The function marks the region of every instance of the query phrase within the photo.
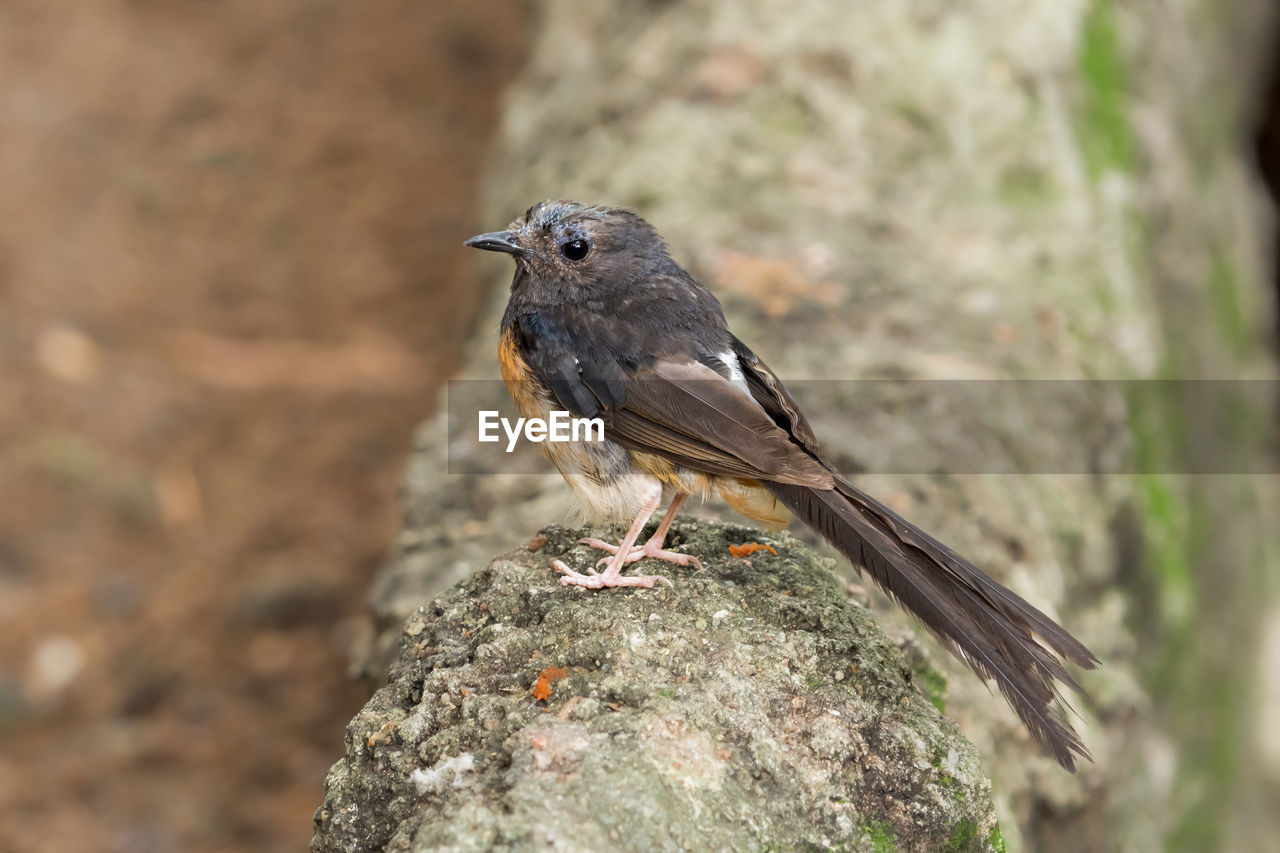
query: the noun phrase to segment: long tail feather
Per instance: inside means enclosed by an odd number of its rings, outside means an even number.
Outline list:
[[[861,568],[865,569],[877,584],[922,621],[947,648],[982,677],[994,680],[1028,730],[1066,769],[1075,771],[1075,756],[1091,757],[1077,734],[1054,709],[1054,701],[1058,696],[1055,680],[1078,690],[1078,684],[1066,671],[1060,656],[1088,669],[1099,662],[1088,649],[1047,616],[987,576],[963,558],[874,499],[837,477],[836,488],[827,490],[773,482],[767,485],[776,498]]]

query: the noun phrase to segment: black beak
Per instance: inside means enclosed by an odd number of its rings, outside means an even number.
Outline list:
[[[465,241],[464,245],[470,247],[488,251],[501,252],[517,256],[522,255],[524,250],[515,240],[512,231],[501,231],[477,235]]]

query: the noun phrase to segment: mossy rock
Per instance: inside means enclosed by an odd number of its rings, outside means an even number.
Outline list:
[[[552,845],[560,849],[987,850],[998,836],[989,787],[974,750],[915,685],[906,659],[814,553],[786,534],[763,540],[755,529],[688,519],[675,525],[669,543],[703,561],[701,570],[649,563],[631,568],[669,574],[675,588],[594,592],[562,587],[548,563],[557,556],[580,570],[599,556],[576,541],[594,531],[547,528],[526,547],[507,553],[419,609],[406,623],[392,676],[348,726],[346,755],[330,772],[312,847],[317,851],[502,849]],[[750,540],[774,547],[735,559],[727,546]]]

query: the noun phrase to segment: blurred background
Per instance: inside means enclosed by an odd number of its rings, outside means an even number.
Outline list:
[[[415,424],[434,406],[433,388],[452,371],[475,297],[472,258],[459,244],[476,230],[476,185],[502,88],[521,64],[524,6],[514,0],[467,2],[42,2],[0,3],[0,641],[0,850],[302,850],[328,767],[341,752],[343,728],[369,691],[348,678],[346,652],[374,570],[394,537],[399,516],[396,494]]]
[[[303,849],[327,768],[341,754],[343,728],[370,690],[348,676],[348,650],[362,629],[368,585],[399,529],[397,495],[415,424],[431,413],[440,384],[455,371],[481,296],[464,237],[503,225],[479,215],[480,182],[504,89],[522,68],[535,9],[520,0],[181,2],[174,0],[5,0],[0,12],[0,621],[0,848],[17,850],[202,851]],[[1280,79],[1277,72],[1238,140],[1261,174],[1280,184]],[[707,71],[712,98],[763,75],[749,59],[732,55]]]

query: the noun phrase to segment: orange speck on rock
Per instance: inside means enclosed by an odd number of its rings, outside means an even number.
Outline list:
[[[773,546],[752,542],[739,545],[729,544],[729,550],[733,557],[738,558],[742,558],[750,555],[762,550],[767,550],[776,557],[777,553]]]
[[[541,701],[549,698],[552,694],[551,682],[564,678],[567,674],[567,669],[563,667],[549,667],[542,670],[531,691],[534,698]]]

